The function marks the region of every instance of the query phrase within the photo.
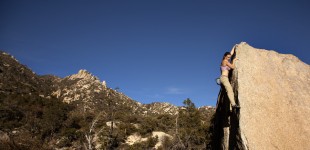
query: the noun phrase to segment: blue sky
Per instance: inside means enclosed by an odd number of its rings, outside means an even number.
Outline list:
[[[52,74],[62,77],[77,73],[81,69],[85,69],[107,82],[108,86],[112,88],[119,87],[121,92],[142,103],[161,102],[167,102],[181,106],[184,99],[189,98],[198,106],[207,105],[215,105],[219,89],[214,79],[220,75],[219,64],[223,54],[231,49],[233,45],[245,41],[253,47],[274,50],[281,53],[293,54],[309,65],[310,61],[309,41],[310,37],[310,2],[304,1],[245,1],[175,0],[142,0],[138,1],[134,0],[102,0],[98,1],[92,0],[68,0],[64,1],[50,0],[19,0],[0,0],[0,49],[12,54],[22,63],[26,65],[39,75]]]

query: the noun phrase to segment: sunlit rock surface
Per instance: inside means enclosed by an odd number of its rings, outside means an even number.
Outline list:
[[[259,49],[254,48],[243,42],[238,45],[235,57],[240,58],[236,63],[236,69],[231,73],[230,77],[237,103],[241,106],[241,110],[231,110],[225,90],[220,90],[217,106],[215,123],[216,127],[215,145],[220,149],[252,149],[256,150],[267,149],[308,149],[310,146],[310,127],[309,129],[310,121],[310,66],[291,54],[280,54],[274,51]]]

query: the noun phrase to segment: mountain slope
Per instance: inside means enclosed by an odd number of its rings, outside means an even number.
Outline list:
[[[143,147],[148,148],[164,146],[154,137],[152,137],[153,133],[166,132],[161,135],[169,134],[175,136],[175,122],[181,110],[183,116],[179,123],[178,128],[182,129],[186,127],[187,117],[187,111],[168,103],[162,103],[142,104],[134,100],[122,93],[107,87],[105,81],[101,82],[98,77],[85,70],[80,70],[78,73],[62,78],[52,75],[38,75],[33,72],[26,66],[19,63],[13,56],[1,51],[0,58],[0,149],[43,149],[67,148],[74,149],[89,149],[89,147],[97,149],[101,147],[108,148],[131,149],[135,147]],[[201,129],[206,130],[214,111],[213,108],[206,107],[199,110],[195,108],[191,110],[198,114],[206,114],[201,117],[196,117],[197,129]],[[139,135],[148,141],[135,142],[130,145],[126,144],[126,140],[131,135]],[[207,140],[200,140],[206,138],[207,132],[200,132],[200,137],[197,146],[204,146]],[[174,138],[163,144],[169,147],[181,142]],[[186,128],[186,132],[190,133],[192,129]]]

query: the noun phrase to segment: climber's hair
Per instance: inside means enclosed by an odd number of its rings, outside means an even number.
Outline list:
[[[222,60],[224,60],[227,55],[231,55],[231,53],[229,52],[225,52],[225,53]]]

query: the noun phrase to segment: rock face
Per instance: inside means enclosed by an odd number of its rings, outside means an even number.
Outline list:
[[[288,55],[280,54],[274,51],[263,50],[254,48],[243,42],[237,46],[235,57],[240,58],[236,63],[236,68],[230,73],[230,79],[234,90],[236,101],[241,106],[241,110],[231,110],[225,90],[221,90],[219,94],[216,111],[216,118],[214,124],[216,126],[213,146],[216,149],[252,149],[256,150],[267,149],[293,149],[300,150],[310,148],[310,127],[309,129],[310,121],[310,66],[302,62],[296,57],[292,55]]]
[[[98,94],[107,88],[105,83],[104,85],[100,82],[99,78],[93,75],[87,71],[85,70],[81,70],[76,74],[74,74],[64,78],[57,84],[61,86],[59,86],[56,91],[54,91],[52,95],[56,96],[58,98],[62,98],[64,102],[69,103],[79,100],[83,100],[85,102],[89,102],[97,98],[95,98],[97,93]]]
[[[178,112],[179,107],[178,109],[178,107],[166,102],[161,102],[163,103],[157,102],[153,102],[155,103],[148,104],[144,104],[144,105],[147,109],[148,111],[149,109],[148,113],[155,114],[159,114],[164,113],[172,115],[176,115]]]

